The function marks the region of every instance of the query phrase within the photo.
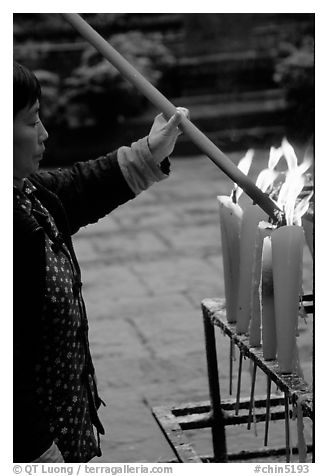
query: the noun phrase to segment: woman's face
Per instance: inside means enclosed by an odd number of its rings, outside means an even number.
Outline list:
[[[13,148],[14,162],[13,171],[14,179],[19,180],[27,177],[38,169],[40,160],[41,160],[45,149],[44,142],[48,137],[48,134],[39,117],[39,101],[37,100],[32,107],[27,107],[19,111],[16,115],[13,122]]]

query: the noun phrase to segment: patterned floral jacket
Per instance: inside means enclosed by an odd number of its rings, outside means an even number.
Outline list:
[[[78,163],[71,169],[52,172],[40,172],[32,176],[26,183],[24,193],[14,190],[14,446],[14,462],[32,462],[55,442],[58,446],[66,462],[86,462],[96,455],[100,456],[99,433],[103,434],[104,430],[96,412],[102,402],[98,395],[88,341],[88,324],[81,292],[82,283],[80,270],[72,245],[71,237],[80,227],[96,221],[135,196],[123,176],[117,161],[116,152],[92,161]],[[98,439],[94,434],[95,427]]]

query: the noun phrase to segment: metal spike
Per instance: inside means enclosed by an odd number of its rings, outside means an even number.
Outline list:
[[[257,365],[255,361],[254,363],[252,375],[251,391],[249,407],[249,413],[248,420],[247,429],[250,430],[251,426],[253,410],[254,406],[254,395],[255,387],[256,375]]]

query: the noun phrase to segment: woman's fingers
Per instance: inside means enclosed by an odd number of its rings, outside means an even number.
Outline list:
[[[182,107],[177,107],[177,110],[181,112],[183,115],[189,119],[190,115],[190,113],[189,109]]]
[[[168,120],[166,128],[169,133],[179,126],[181,122],[182,118],[182,116],[189,118],[189,110],[185,108],[181,107],[177,107],[177,112]],[[179,130],[178,131],[177,130],[178,134],[179,134],[183,133]]]

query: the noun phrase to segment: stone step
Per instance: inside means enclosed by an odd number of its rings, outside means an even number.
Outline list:
[[[276,51],[266,51],[246,50],[247,49],[234,52],[218,53],[214,54],[180,58],[177,64],[171,73],[176,88],[186,94],[190,95],[204,92],[221,92],[228,93],[235,90],[244,92],[252,90],[258,91],[275,87],[274,76],[276,57]]]
[[[214,95],[174,98],[172,102],[178,105],[182,105],[190,109],[192,122],[215,144],[224,151],[240,150],[244,148],[278,145],[285,134],[286,115],[288,111],[285,101],[278,91],[268,91],[264,93],[249,92],[244,94],[226,96],[222,95]],[[78,160],[85,160],[103,154],[105,150],[113,150],[122,145],[129,145],[134,141],[148,134],[154,117],[158,113],[153,106],[148,108],[143,115],[126,120],[118,127],[117,131],[112,130],[108,135],[108,129],[93,128],[70,130],[68,134],[61,130],[57,131],[51,131],[47,149],[47,166],[70,164]],[[200,151],[187,136],[182,135],[177,142],[175,149],[175,156],[200,155]]]
[[[264,127],[260,126],[256,127],[251,127],[235,130],[227,130],[210,132],[206,132],[206,136],[219,148],[224,152],[253,148],[261,148],[269,147],[272,145],[278,146],[285,135],[285,128],[282,126],[276,125],[278,126],[268,126]],[[199,149],[191,140],[181,137],[175,147],[175,155],[180,156],[191,156],[198,155],[202,153]]]
[[[188,108],[191,114],[191,120],[194,122],[211,122],[213,125],[213,119],[226,123],[226,120],[237,122],[240,117],[243,123],[246,117],[273,114],[288,110],[288,106],[284,97],[280,90],[274,90],[257,93],[255,92],[249,92],[245,94],[215,95],[207,95],[179,97],[171,99],[171,102],[177,106],[182,106]],[[126,121],[127,127],[142,127],[145,123],[147,126],[157,112],[154,107],[150,106],[145,113],[137,117],[132,118]]]
[[[174,104],[183,104],[188,103],[189,105],[208,104],[212,105],[214,103],[223,103],[235,101],[249,101],[256,100],[281,99],[284,95],[284,91],[279,88],[272,88],[274,89],[269,89],[257,91],[253,91],[255,90],[240,92],[242,91],[235,91],[227,92],[223,94],[217,93],[200,94],[196,95],[180,96],[175,98],[171,98],[170,101]]]
[[[192,122],[202,131],[217,145],[226,147],[230,150],[250,144],[260,145],[280,141],[285,131],[286,115],[288,111],[288,106],[280,90],[269,90],[261,93],[251,92],[244,94],[194,96],[175,98],[171,101],[175,104],[185,106],[190,110]],[[129,131],[138,137],[147,134],[152,119],[156,113],[155,108],[150,108],[146,113],[139,117],[130,119],[125,123],[126,141],[129,141]],[[199,150],[190,140],[187,136],[181,136],[176,147],[176,155],[198,154]]]
[[[251,91],[240,93],[188,96],[171,99],[172,103],[189,108],[192,122],[203,132],[220,148],[224,151],[239,150],[245,148],[278,145],[285,134],[286,115],[288,114],[288,107],[281,91],[277,89],[257,92]],[[158,112],[152,105],[142,115],[125,120],[110,136],[107,129],[93,128],[82,130],[72,130],[67,134],[63,134],[63,131],[51,131],[47,152],[47,165],[62,165],[72,163],[78,160],[87,160],[91,157],[101,155],[104,150],[113,150],[121,145],[128,145],[139,138],[148,134],[154,117]],[[182,135],[178,140],[175,150],[175,156],[196,155],[200,154],[199,150],[187,136]]]

